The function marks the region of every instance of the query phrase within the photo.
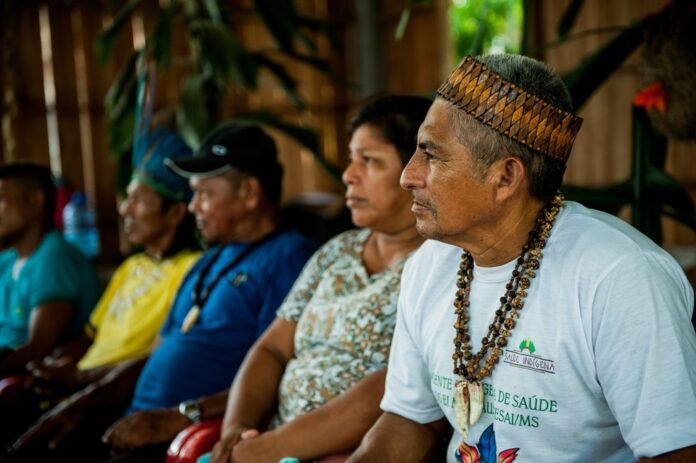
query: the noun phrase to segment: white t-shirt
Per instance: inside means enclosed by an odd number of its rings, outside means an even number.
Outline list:
[[[628,462],[696,444],[696,336],[690,322],[694,294],[679,265],[662,249],[620,219],[567,201],[555,224],[518,321],[491,376],[484,380],[485,404],[481,420],[470,428],[464,453],[479,454],[481,463],[513,462],[518,463],[603,462]],[[402,279],[396,330],[391,350],[383,409],[423,424],[446,417],[455,429],[448,451],[448,462],[456,462],[454,454],[461,441],[452,405],[454,382],[459,379],[452,371],[455,282],[461,254],[460,248],[428,240],[406,265]],[[474,353],[478,351],[514,267],[514,261],[496,268],[475,267],[470,297],[470,331]]]

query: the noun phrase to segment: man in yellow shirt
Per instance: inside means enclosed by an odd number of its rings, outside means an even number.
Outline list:
[[[186,208],[192,194],[186,180],[173,174],[164,164],[165,159],[191,155],[191,151],[177,135],[164,129],[157,129],[147,136],[145,152],[137,166],[127,190],[127,197],[120,205],[119,212],[123,219],[124,231],[129,242],[143,251],[124,260],[115,272],[85,327],[85,334],[78,340],[57,350],[41,363],[29,367],[38,384],[67,393],[79,389],[104,376],[114,363],[148,354],[171,305],[182,278],[199,256],[195,235],[195,221]]]

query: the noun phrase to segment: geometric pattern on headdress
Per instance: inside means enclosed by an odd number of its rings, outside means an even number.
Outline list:
[[[439,96],[447,100],[487,126],[529,148],[555,159],[567,162],[573,143],[582,123],[582,118],[565,111],[518,87],[470,56],[467,56],[440,87],[437,92]]]

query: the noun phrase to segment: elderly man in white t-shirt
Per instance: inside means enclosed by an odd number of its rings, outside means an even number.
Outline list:
[[[444,84],[419,131],[417,151],[402,174],[402,186],[412,191],[418,230],[429,239],[404,269],[385,395],[382,402],[384,413],[349,462],[424,462],[453,427],[446,458],[449,463],[670,462],[696,462],[696,336],[690,322],[694,292],[676,262],[655,243],[615,217],[564,200],[558,191],[581,119],[573,115],[568,91],[557,75],[535,60],[511,54],[465,58]]]

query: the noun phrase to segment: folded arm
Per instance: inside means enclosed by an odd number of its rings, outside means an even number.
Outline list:
[[[162,444],[170,442],[175,438],[177,434],[185,429],[193,423],[190,419],[180,413],[177,407],[137,411],[116,421],[104,434],[103,439],[113,450],[121,452],[149,445]],[[216,394],[197,399],[201,410],[201,419],[204,420],[223,416],[227,400],[228,390]]]
[[[38,422],[17,440],[13,446],[16,450],[33,444],[42,440],[48,441],[49,446],[57,446],[60,442],[77,428],[83,416],[98,413],[104,410],[109,410],[119,407],[125,407],[131,399],[138,376],[146,361],[147,357],[143,357],[122,362],[113,367],[111,371],[100,380],[75,393],[40,418]]]
[[[296,323],[278,317],[253,346],[241,366],[231,387],[224,418],[221,439],[213,451],[212,462],[221,462],[228,461],[233,447],[240,441],[242,433],[251,429],[259,429],[265,426],[275,410],[277,399],[277,390],[283,373],[287,364],[294,355],[294,339]]]
[[[388,462],[411,463],[418,463],[430,461],[432,456],[438,449],[444,438],[449,435],[449,425],[444,418],[437,421],[425,424],[420,424],[386,411],[367,434],[358,449],[348,461],[348,463],[384,463]]]
[[[233,451],[234,461],[239,463],[252,462],[263,462],[274,463],[284,456],[292,456],[304,461],[353,450],[358,447],[363,437],[382,413],[379,404],[383,394],[386,369],[371,374],[342,394],[320,407],[254,439],[245,440],[237,445]],[[259,459],[258,455],[267,455],[267,458]]]
[[[73,303],[65,301],[54,301],[44,303],[36,307],[32,311],[29,324],[28,342],[0,360],[0,377],[24,371],[26,365],[31,361],[40,359],[48,355],[65,337],[75,316],[76,310]]]

